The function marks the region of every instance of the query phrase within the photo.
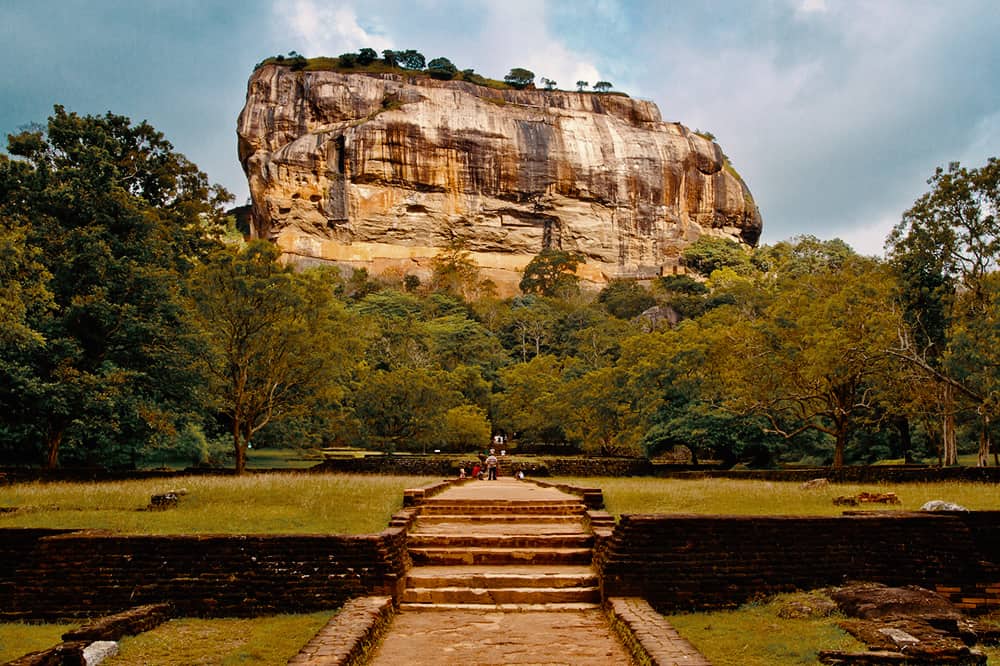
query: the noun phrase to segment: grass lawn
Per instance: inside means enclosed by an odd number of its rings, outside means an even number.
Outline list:
[[[249,533],[323,533],[352,534],[375,533],[384,529],[391,515],[401,507],[403,490],[436,481],[439,477],[423,477],[329,474],[282,474],[251,474],[243,477],[178,477],[167,479],[82,483],[31,483],[0,486],[0,507],[18,507],[18,511],[0,514],[0,527],[46,527],[79,529],[92,528],[132,534]],[[189,492],[180,498],[179,507],[163,511],[143,511],[151,495],[184,488]]]
[[[798,595],[781,595],[765,603],[745,605],[736,610],[668,615],[667,620],[716,666],[777,666],[815,664],[819,650],[864,650],[864,646],[835,624],[843,616],[797,619],[779,618],[777,611],[783,604]]]
[[[78,627],[78,624],[34,624],[15,622],[9,623],[0,623],[0,663],[5,663],[15,659],[27,653],[48,649],[62,642],[62,634]]]
[[[139,664],[155,664],[159,666],[176,666],[248,664],[266,665],[285,664],[323,627],[336,611],[326,611],[311,614],[295,615],[280,615],[249,619],[237,618],[203,619],[186,618],[171,620],[150,631],[121,641],[119,655],[104,662],[105,666],[131,666]]]
[[[837,626],[837,622],[844,617],[839,614],[820,618],[788,619],[779,617],[778,609],[786,603],[802,595],[798,593],[778,596],[764,602],[747,604],[735,610],[667,615],[668,621],[716,666],[783,666],[815,664],[818,650],[840,650],[863,651],[866,647]],[[976,647],[987,655],[988,664],[1000,666],[1000,646],[981,646]],[[979,619],[1000,624],[1000,613]]]
[[[839,515],[846,509],[901,510],[917,510],[928,500],[939,499],[954,502],[973,510],[1000,510],[1000,485],[953,481],[929,483],[874,484],[833,484],[817,490],[801,490],[799,482],[777,482],[724,479],[675,479],[591,477],[587,478],[560,478],[556,481],[603,488],[607,511],[613,514],[680,513],[736,515]],[[900,505],[861,505],[857,507],[836,506],[831,502],[836,496],[857,494],[862,491],[895,492],[901,501]]]

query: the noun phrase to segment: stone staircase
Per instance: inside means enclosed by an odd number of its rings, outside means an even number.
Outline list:
[[[498,482],[471,481],[467,498],[428,498],[419,505],[419,514],[408,533],[408,550],[413,563],[400,604],[401,609],[572,610],[597,608],[600,598],[597,575],[591,566],[593,537],[587,523],[584,505],[577,499],[530,499],[529,484],[501,478]],[[504,485],[510,499],[476,499],[474,484],[487,484],[499,490]]]

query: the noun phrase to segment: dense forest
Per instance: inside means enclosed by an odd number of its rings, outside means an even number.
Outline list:
[[[295,271],[281,263],[278,249],[264,241],[246,242],[224,209],[230,199],[151,126],[114,115],[80,117],[57,106],[47,125],[8,137],[8,153],[0,159],[0,460],[17,464],[136,466],[165,451],[200,464],[244,465],[247,447],[351,445],[386,451],[473,451],[501,432],[518,451],[657,456],[686,446],[696,459],[767,466],[783,462],[835,465],[932,458],[953,465],[959,453],[978,453],[979,465],[988,464],[1000,386],[1000,219],[1000,163],[939,169],[887,240],[885,260],[860,256],[844,243],[805,236],[752,250],[727,240],[704,237],[683,252],[687,275],[611,283],[596,294],[581,289],[574,270],[586,257],[554,249],[542,252],[525,268],[520,297],[500,299],[461,245],[443,248],[433,262],[433,276],[345,274],[332,267]]]

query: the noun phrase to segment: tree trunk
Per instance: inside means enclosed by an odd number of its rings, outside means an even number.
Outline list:
[[[954,410],[954,388],[949,384],[945,384],[942,388],[942,405],[944,410],[942,424],[942,434],[943,466],[951,466],[958,464],[957,447],[957,439]]]
[[[894,424],[900,436],[900,445],[902,457],[905,463],[909,464],[913,462],[912,453],[912,440],[909,419],[905,416],[900,416],[894,419]]]
[[[847,429],[844,427],[838,427],[837,431],[833,464],[833,468],[841,468],[844,464],[844,450],[846,446],[847,438]]]
[[[234,417],[233,424],[233,439],[235,459],[235,470],[237,475],[241,475],[244,471],[246,462],[245,457],[245,449],[241,438],[240,429],[240,422],[238,418]]]
[[[979,446],[977,465],[978,467],[988,467],[988,455],[990,450],[989,419],[989,415],[984,411],[982,418],[982,429]]]
[[[58,465],[58,458],[59,450],[64,433],[64,428],[59,426],[50,427],[46,443],[47,449],[47,456],[46,467],[49,469],[55,469]]]

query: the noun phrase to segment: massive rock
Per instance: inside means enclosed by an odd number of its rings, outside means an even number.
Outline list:
[[[649,277],[677,271],[679,251],[703,234],[729,237],[753,246],[761,233],[761,217],[746,186],[728,164],[718,145],[677,123],[662,122],[656,104],[619,95],[535,90],[498,90],[459,81],[440,81],[418,76],[292,70],[288,66],[266,65],[253,72],[238,123],[239,153],[252,194],[254,234],[276,241],[291,261],[325,260],[378,272],[427,274],[430,258],[453,240],[461,240],[482,269],[506,294],[515,291],[520,271],[535,254],[547,247],[580,252],[587,259],[578,272],[584,280],[599,284],[616,277]]]

